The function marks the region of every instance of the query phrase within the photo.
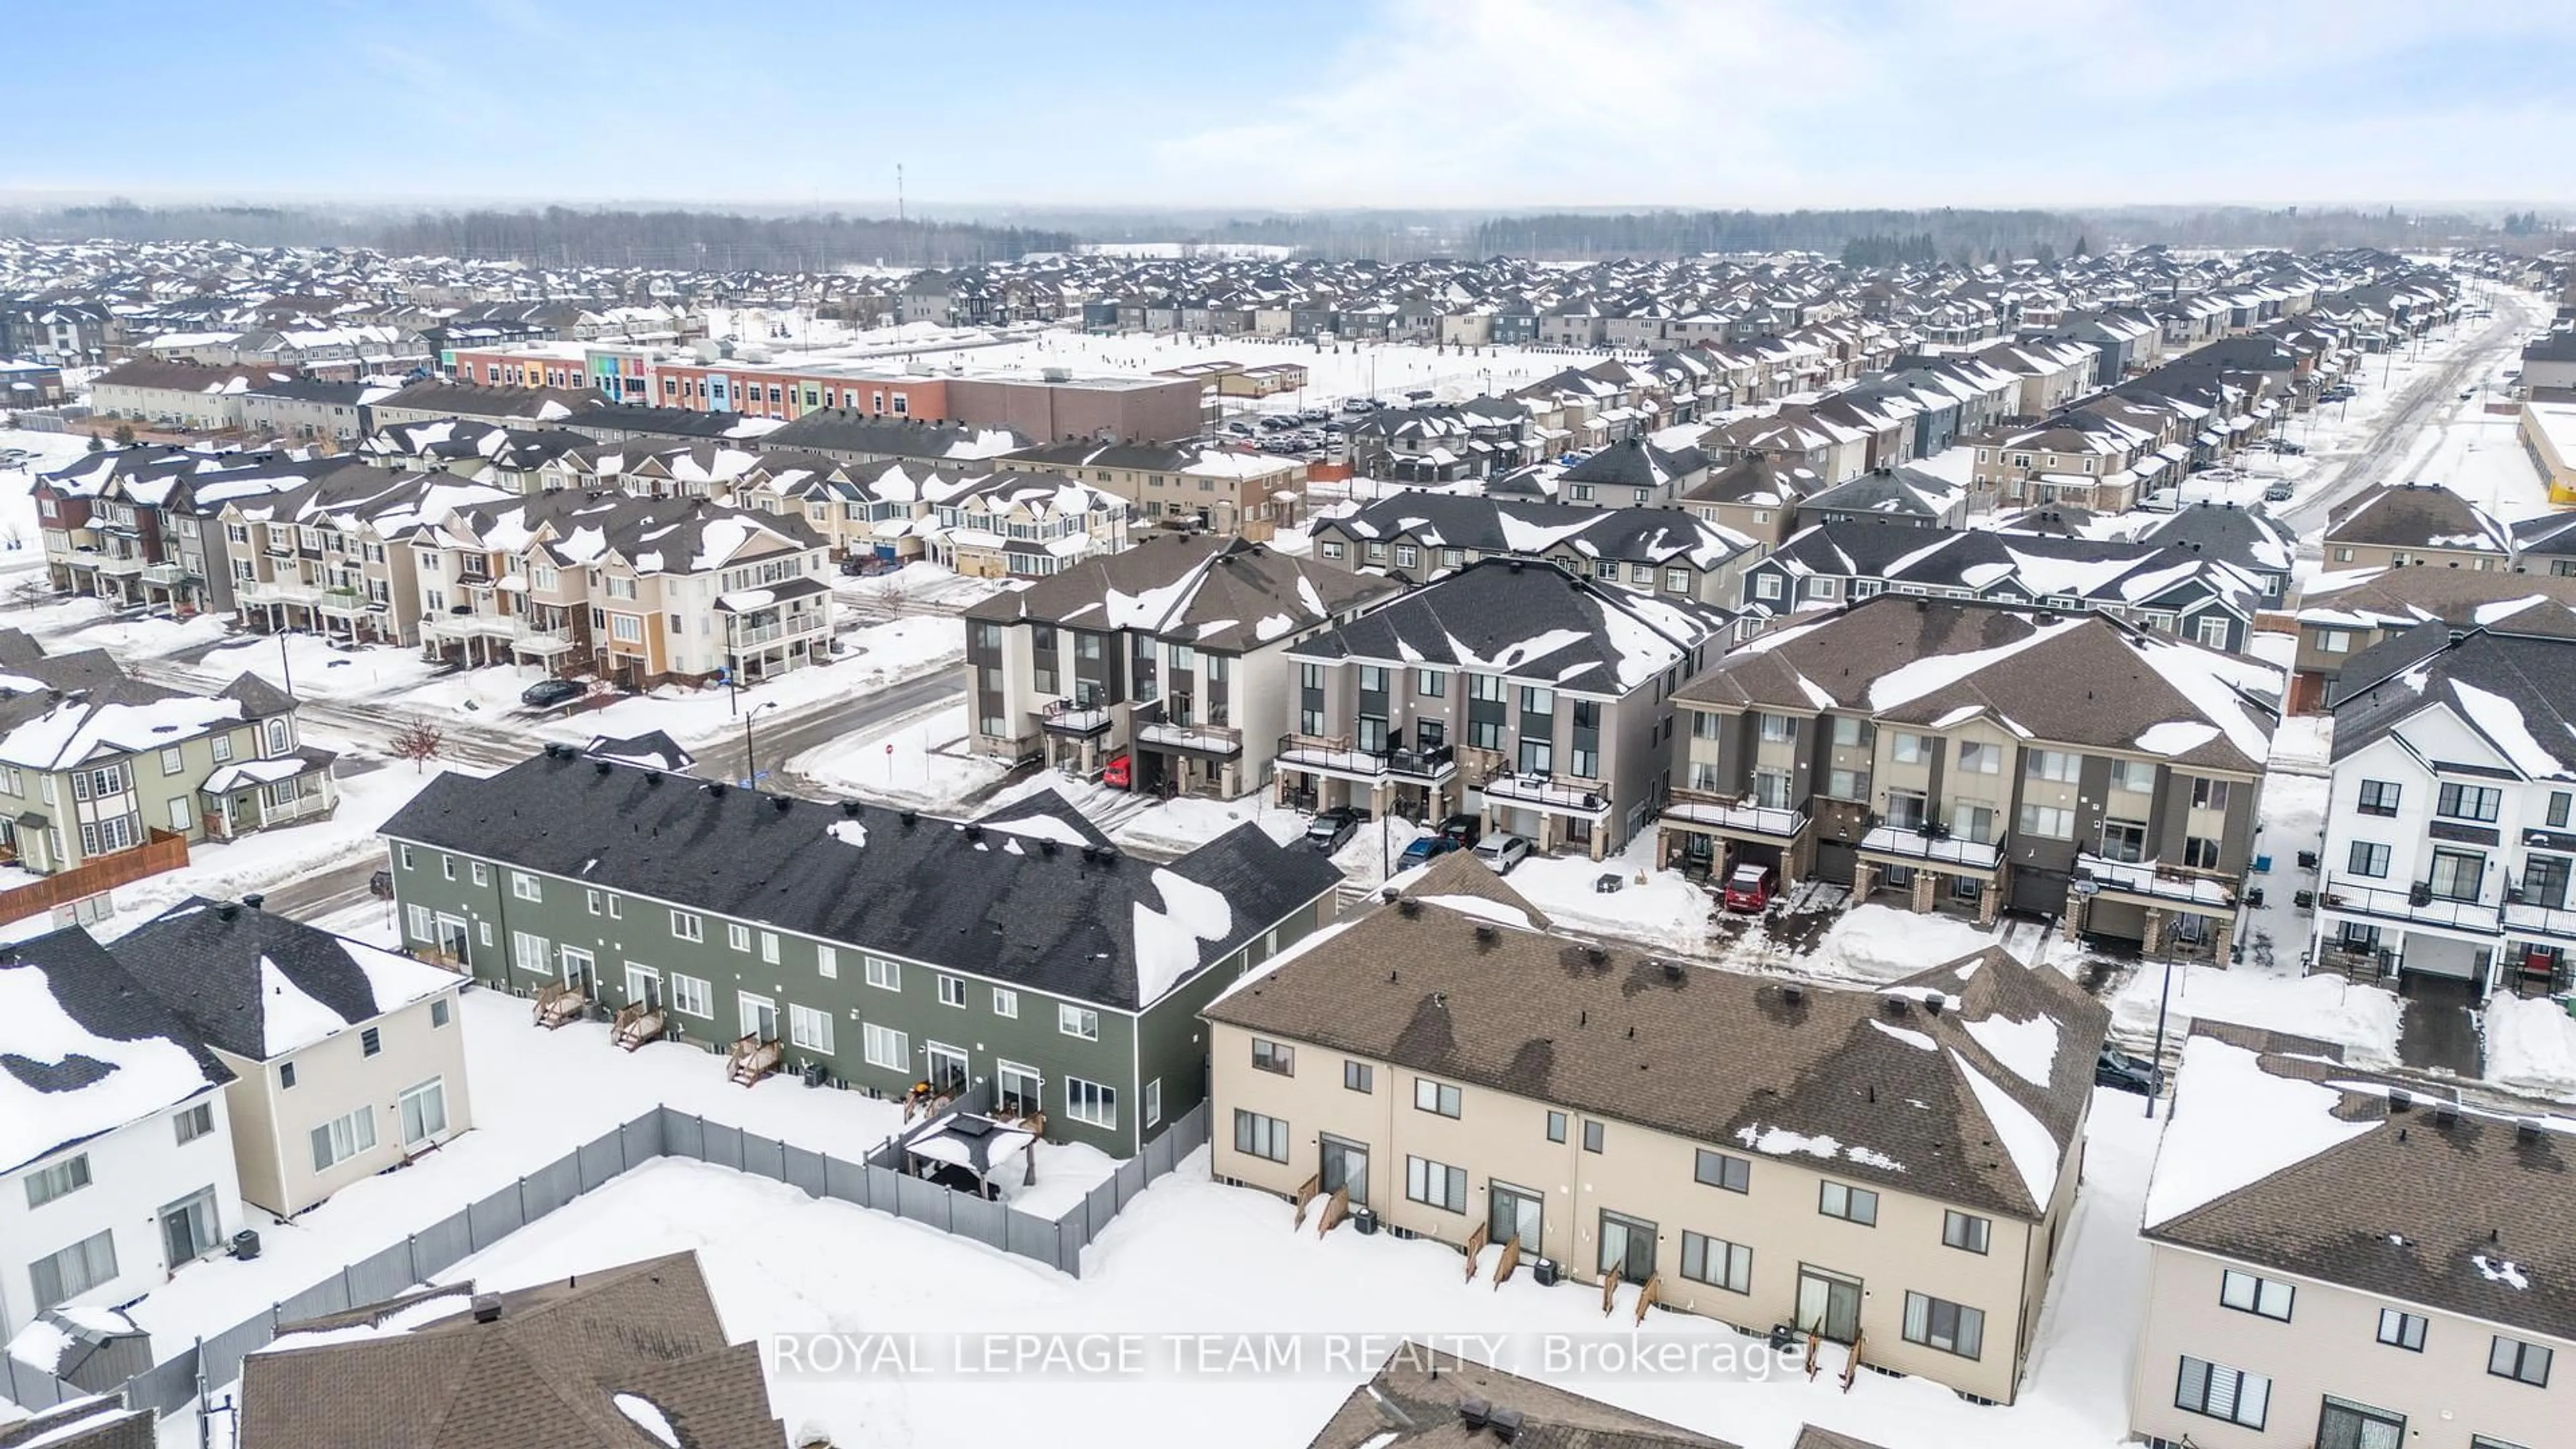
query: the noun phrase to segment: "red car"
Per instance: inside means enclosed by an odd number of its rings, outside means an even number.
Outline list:
[[[1771,867],[1749,864],[1736,866],[1725,884],[1722,897],[1723,906],[1728,911],[1744,913],[1759,913],[1766,908],[1776,889],[1775,875]]]
[[[1123,754],[1108,760],[1103,768],[1102,782],[1105,786],[1116,789],[1132,789],[1132,774],[1130,757]]]

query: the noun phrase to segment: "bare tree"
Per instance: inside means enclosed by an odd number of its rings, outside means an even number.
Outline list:
[[[426,764],[441,753],[444,741],[443,730],[426,718],[416,718],[405,725],[390,738],[389,748],[394,757],[415,762],[416,772],[425,773]]]

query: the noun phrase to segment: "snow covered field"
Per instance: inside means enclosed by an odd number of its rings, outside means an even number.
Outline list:
[[[742,1340],[811,1332],[945,1335],[994,1331],[1103,1334],[1258,1333],[1505,1336],[1499,1355],[1536,1354],[1539,1334],[1585,1334],[1631,1341],[1750,1342],[1710,1320],[1669,1312],[1605,1325],[1593,1289],[1537,1286],[1525,1272],[1503,1287],[1465,1282],[1456,1251],[1430,1242],[1292,1231],[1285,1202],[1208,1181],[1204,1152],[1139,1196],[1091,1249],[1079,1281],[900,1220],[705,1165],[664,1161],[644,1168],[459,1265],[449,1276],[496,1288],[528,1285],[669,1251],[698,1251],[729,1333]],[[1847,1395],[1829,1371],[1811,1383],[1794,1371],[1757,1381],[1563,1374],[1566,1386],[1755,1449],[1787,1449],[1804,1421],[1910,1449],[2110,1449],[2122,1439],[2134,1303],[2142,1295],[2146,1256],[2136,1234],[2156,1131],[2129,1097],[2109,1096],[2094,1111],[2085,1183],[2036,1344],[2022,1403],[2010,1408],[1974,1406],[1930,1382],[1861,1374]],[[791,1430],[819,1424],[843,1447],[920,1445],[970,1424],[989,1443],[1072,1446],[1303,1445],[1374,1360],[1359,1369],[1264,1375],[977,1379],[772,1373],[772,1401]],[[193,1442],[194,1425],[183,1416],[164,1425],[164,1443]]]
[[[938,812],[960,810],[976,793],[1000,781],[1007,772],[1001,762],[971,753],[966,704],[939,706],[878,731],[847,737],[791,758],[786,771],[805,787],[830,795],[855,797]]]

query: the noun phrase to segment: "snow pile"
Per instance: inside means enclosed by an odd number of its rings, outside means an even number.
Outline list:
[[[2564,1100],[2576,1100],[2576,1024],[2560,1001],[2547,998],[2522,998],[2500,994],[2491,998],[2482,1015],[2485,1078],[2510,1090]]]
[[[0,1171],[12,1171],[61,1145],[120,1128],[192,1097],[213,1084],[191,1051],[166,1037],[115,1040],[95,1035],[71,1017],[57,998],[44,968],[31,964],[0,967],[0,1055],[13,1059],[13,1066],[0,1072]],[[17,1061],[36,1073],[60,1072],[80,1078],[83,1084],[56,1091],[39,1091],[22,1079]]]
[[[2176,1094],[2148,1189],[2143,1226],[2153,1228],[2375,1130],[2376,1122],[2344,1122],[2332,1114],[2344,1095],[2328,1085],[2264,1072],[2256,1052],[2209,1037],[2193,1037],[2185,1043]]]
[[[374,1320],[351,1323],[341,1327],[286,1334],[274,1340],[264,1351],[299,1349],[391,1337],[451,1318],[471,1310],[471,1293],[457,1291],[423,1298]]]
[[[2205,1017],[2332,1042],[2345,1048],[2348,1060],[2358,1068],[2395,1066],[2401,1007],[2394,993],[2327,974],[2293,978],[2177,962],[2172,969],[2173,984],[2165,1031],[2167,1042],[2182,1039],[2195,1018]],[[2155,1030],[2164,970],[2152,964],[2137,971],[2113,998],[2113,1033],[2125,1041],[2144,1046]]]
[[[1159,911],[1140,900],[1134,903],[1133,927],[1135,964],[1139,1003],[1153,1002],[1201,966],[1202,944],[1223,941],[1233,930],[1231,907],[1222,892],[1158,866],[1150,878],[1164,905]]]
[[[1882,1033],[1918,1050],[1933,1051],[1939,1048],[1930,1036],[1920,1031],[1892,1026],[1881,1020],[1872,1017],[1869,1024]]]
[[[863,848],[867,844],[868,834],[865,824],[853,818],[832,822],[826,829],[827,836],[854,848]]]
[[[2512,1261],[2499,1259],[2492,1260],[2482,1254],[2471,1257],[2472,1265],[2485,1281],[2502,1283],[2518,1291],[2529,1288],[2529,1279],[2520,1266]]]
[[[1811,1135],[1776,1126],[1754,1124],[1738,1129],[1734,1138],[1752,1150],[1774,1158],[1804,1155],[1829,1160],[1844,1159],[1889,1171],[1904,1172],[1904,1166],[1883,1153],[1860,1145],[1847,1145],[1828,1135]]]
[[[2170,721],[2151,726],[2140,734],[2135,741],[2135,748],[2146,753],[2165,756],[2177,756],[2198,748],[2219,736],[2220,730],[2216,726],[2204,722]]]
[[[2567,769],[2560,758],[2533,736],[2519,707],[2505,698],[2455,678],[2448,680],[2451,691],[2470,724],[2493,743],[2519,772],[2532,779],[2544,779],[2559,775]]]
[[[1888,982],[1974,953],[1996,943],[1993,932],[1954,917],[1919,914],[1879,904],[1861,904],[1837,919],[1821,938],[1812,968],[1819,973],[1875,983]]]

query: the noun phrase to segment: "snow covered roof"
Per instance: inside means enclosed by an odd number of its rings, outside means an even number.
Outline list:
[[[2486,742],[2500,765],[2527,779],[2576,779],[2576,638],[2499,632],[2482,626],[2460,631],[2429,623],[2363,652],[2347,662],[2337,684],[2333,757],[2339,761],[2392,733],[2407,739],[2410,724],[2429,710],[2442,709]]]
[[[11,1172],[55,1151],[154,1115],[231,1081],[234,1074],[215,1057],[201,1034],[160,1001],[82,929],[56,931],[0,950],[0,1173]]]
[[[2340,1285],[2377,1299],[2428,1306],[2553,1339],[2576,1338],[2576,1232],[2564,1209],[2566,1175],[2576,1163],[2576,1123],[2563,1118],[2512,1118],[2445,1102],[2416,1085],[2384,1081],[2345,1067],[2332,1046],[2202,1020],[2184,1045],[2175,1094],[2149,1185],[2143,1225],[2147,1237],[2294,1276]]]
[[[387,837],[450,849],[563,878],[649,895],[860,950],[879,950],[1122,1010],[1138,1010],[1181,977],[1215,962],[1334,887],[1339,873],[1301,841],[1283,847],[1248,822],[1160,867],[1098,851],[1029,849],[1021,843],[1034,827],[1005,831],[999,822],[1028,818],[1019,809],[990,823],[946,820],[850,802],[836,808],[587,758],[568,748],[544,753],[486,779],[439,775],[382,828]]]
[[[419,1001],[459,988],[462,979],[454,973],[257,909],[193,897],[121,937],[109,949],[122,966],[219,1049],[254,1061],[274,1060]]]
[[[1088,632],[1131,631],[1218,652],[1239,653],[1309,629],[1401,591],[1395,582],[1280,552],[1260,544],[1208,534],[1163,534],[1122,551],[1101,555],[970,607],[966,617],[979,622],[1050,624]]]
[[[1427,885],[1238,985],[1207,1008],[1209,1019],[1743,1152],[1780,1159],[1880,1187],[2032,1220],[2052,1198],[2091,1092],[2092,1068],[2109,1014],[2069,979],[1993,948],[1878,990],[1792,983],[1657,959],[1552,933],[1526,901],[1499,880],[1468,891],[1456,877],[1486,868],[1462,854],[1436,890]]]

